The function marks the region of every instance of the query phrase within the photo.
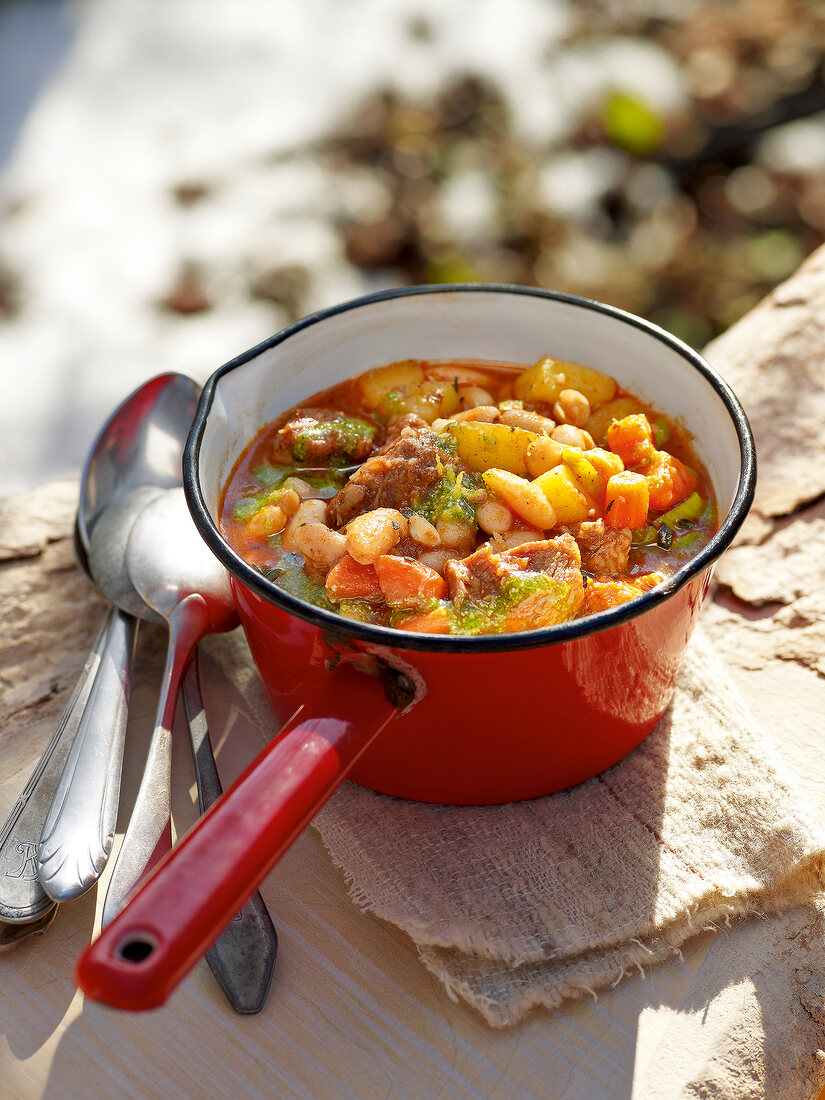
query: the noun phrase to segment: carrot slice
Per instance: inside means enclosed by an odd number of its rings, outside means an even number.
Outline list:
[[[420,614],[412,616],[396,624],[399,629],[422,633],[445,634],[450,633],[450,616],[446,607],[440,606]]]
[[[649,488],[649,507],[656,512],[666,511],[690,496],[698,488],[698,480],[691,470],[678,459],[667,452],[661,451],[654,454],[648,466],[643,470]]]
[[[384,599],[375,566],[361,564],[346,553],[332,568],[326,577],[326,594],[331,601],[336,602],[345,599],[360,599],[371,602],[380,602]]]
[[[652,428],[647,417],[642,413],[627,416],[610,424],[607,433],[608,445],[611,451],[620,456],[625,465],[630,467],[638,465],[649,460],[655,451]]]
[[[613,475],[608,480],[605,493],[605,512],[604,517],[606,525],[615,529],[629,528],[635,529],[646,525],[649,502],[649,490],[646,478],[641,474],[630,471],[624,471]]]
[[[436,571],[420,562],[393,555],[381,555],[375,560],[374,565],[380,587],[387,604],[392,607],[413,607],[426,600],[445,598],[447,591],[446,581]]]

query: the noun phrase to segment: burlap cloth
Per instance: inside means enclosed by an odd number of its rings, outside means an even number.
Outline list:
[[[700,628],[691,644],[671,707],[644,743],[616,766],[571,790],[524,802],[488,807],[448,807],[398,800],[346,782],[313,820],[330,855],[342,870],[355,904],[406,931],[425,966],[439,978],[452,998],[466,1000],[493,1026],[516,1024],[534,1005],[555,1008],[566,998],[592,994],[675,954],[688,937],[736,918],[773,913],[798,905],[822,889],[825,828],[757,727]],[[253,670],[236,666],[230,673],[262,724],[272,724]],[[239,636],[232,663],[243,661]]]

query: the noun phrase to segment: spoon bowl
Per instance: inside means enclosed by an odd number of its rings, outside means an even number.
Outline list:
[[[153,486],[162,489],[178,486],[181,482],[181,452],[191,425],[201,388],[194,380],[180,374],[167,373],[153,378],[125,399],[112,415],[97,437],[82,475],[77,523],[78,538],[88,554],[91,543],[91,533],[100,516],[117,498],[138,487]]]
[[[100,588],[115,606],[131,616],[162,624],[163,618],[145,602],[134,587],[127,570],[125,555],[129,535],[140,512],[165,491],[158,486],[142,485],[128,490],[112,502],[101,514],[92,531],[87,560],[90,573]]]
[[[57,902],[69,900],[91,887],[105,865],[114,835],[131,658],[139,609],[119,606],[110,610],[54,734],[0,832],[0,920],[27,926],[25,933],[0,935],[1,943],[14,943],[45,928]],[[142,385],[114,411],[93,444],[83,472],[74,535],[77,561],[90,578],[91,535],[99,528],[109,508],[132,491],[154,486],[154,492],[181,481],[180,458],[201,390],[193,380],[177,374],[163,374]],[[97,581],[105,595],[110,585]]]
[[[42,827],[37,860],[39,881],[49,898],[65,902],[87,891],[99,877],[108,860],[114,840],[137,618],[162,621],[133,590],[123,557],[130,527],[141,508],[171,485],[181,483],[180,457],[200,392],[198,384],[184,375],[172,373],[156,376],[128,397],[114,412],[97,437],[83,472],[75,530],[78,562],[113,606],[104,628],[103,647],[85,708]]]
[[[172,489],[160,495],[143,508],[133,525],[126,550],[126,562],[130,581],[137,593],[157,616],[168,619],[178,604],[187,597],[196,594],[205,601],[207,608],[207,632],[225,632],[238,625],[238,618],[226,571],[209,550],[193,524],[182,489]]]

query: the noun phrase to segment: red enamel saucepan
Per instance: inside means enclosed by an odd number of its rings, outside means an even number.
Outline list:
[[[591,301],[529,288],[471,285],[412,288],[375,294],[305,318],[217,371],[205,388],[185,456],[185,489],[194,520],[207,543],[229,571],[240,617],[274,714],[287,725],[213,809],[189,832],[79,960],[77,978],[85,993],[117,1008],[144,1009],[161,1005],[346,775],[375,790],[410,799],[451,804],[498,803],[549,794],[587,779],[615,763],[640,743],[665,711],[714,566],[746,516],[756,482],[753,443],[744,413],[724,381],[692,349],[641,319]],[[710,544],[666,583],[626,605],[566,624],[525,633],[468,637],[412,634],[344,619],[290,595],[244,563],[222,539],[216,521],[222,491],[239,455],[262,427],[302,399],[371,367],[406,358],[479,359],[530,364],[547,355],[586,364],[615,377],[623,388],[686,424],[715,486],[721,526]]]

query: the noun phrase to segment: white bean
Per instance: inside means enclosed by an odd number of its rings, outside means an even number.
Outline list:
[[[290,519],[282,538],[282,547],[288,551],[295,549],[294,535],[301,524],[320,523],[325,523],[327,505],[325,500],[314,499],[302,502]]]
[[[401,512],[394,509],[378,508],[354,518],[346,527],[346,538],[347,550],[354,559],[361,564],[370,564],[378,557],[392,549],[408,532],[409,527],[407,519]]]
[[[459,550],[466,553],[473,548],[475,540],[475,529],[467,523],[438,519],[436,527],[442,543],[446,548]]]
[[[592,449],[595,445],[593,438],[589,433],[578,427],[568,424],[561,424],[554,429],[551,438],[557,442],[566,445],[577,447],[583,450],[587,450]]]
[[[459,387],[458,394],[464,409],[469,409],[481,406],[494,406],[495,402],[491,394],[485,389],[479,386],[473,385]]]
[[[294,491],[301,500],[316,498],[318,497],[318,490],[307,482],[300,478],[295,476],[289,476],[283,483],[282,488]]]
[[[298,508],[301,502],[301,498],[297,492],[293,489],[285,488],[274,491],[270,498],[273,504],[276,504],[284,513],[288,517],[294,515]]]
[[[538,413],[529,410],[517,409],[507,409],[501,413],[501,422],[509,426],[519,428],[544,435],[549,435],[556,427],[555,421]]]
[[[530,443],[525,458],[525,462],[528,474],[531,478],[535,478],[559,464],[562,459],[563,445],[550,437],[542,436]]]
[[[347,542],[344,535],[331,529],[323,523],[310,522],[298,527],[293,536],[293,542],[296,549],[307,559],[320,567],[326,572],[347,552]]]
[[[591,413],[590,403],[585,395],[574,389],[564,389],[559,394],[553,408],[553,413],[557,420],[582,428],[589,418]]]
[[[513,523],[513,513],[503,504],[490,499],[478,506],[476,513],[476,520],[480,528],[488,534],[505,532],[511,528]]]
[[[500,411],[497,407],[492,405],[481,405],[466,409],[453,415],[450,419],[454,421],[466,421],[491,423],[499,419]]]
[[[459,556],[454,552],[443,549],[436,549],[420,555],[418,560],[423,564],[443,575],[445,566],[448,560],[452,560]]]
[[[287,522],[287,517],[284,511],[277,505],[265,505],[247,522],[247,532],[255,538],[264,539],[283,530]]]
[[[429,548],[433,548],[439,546],[441,542],[441,538],[435,526],[429,521],[423,517],[413,514],[409,519],[409,532],[412,539],[421,545]]]

